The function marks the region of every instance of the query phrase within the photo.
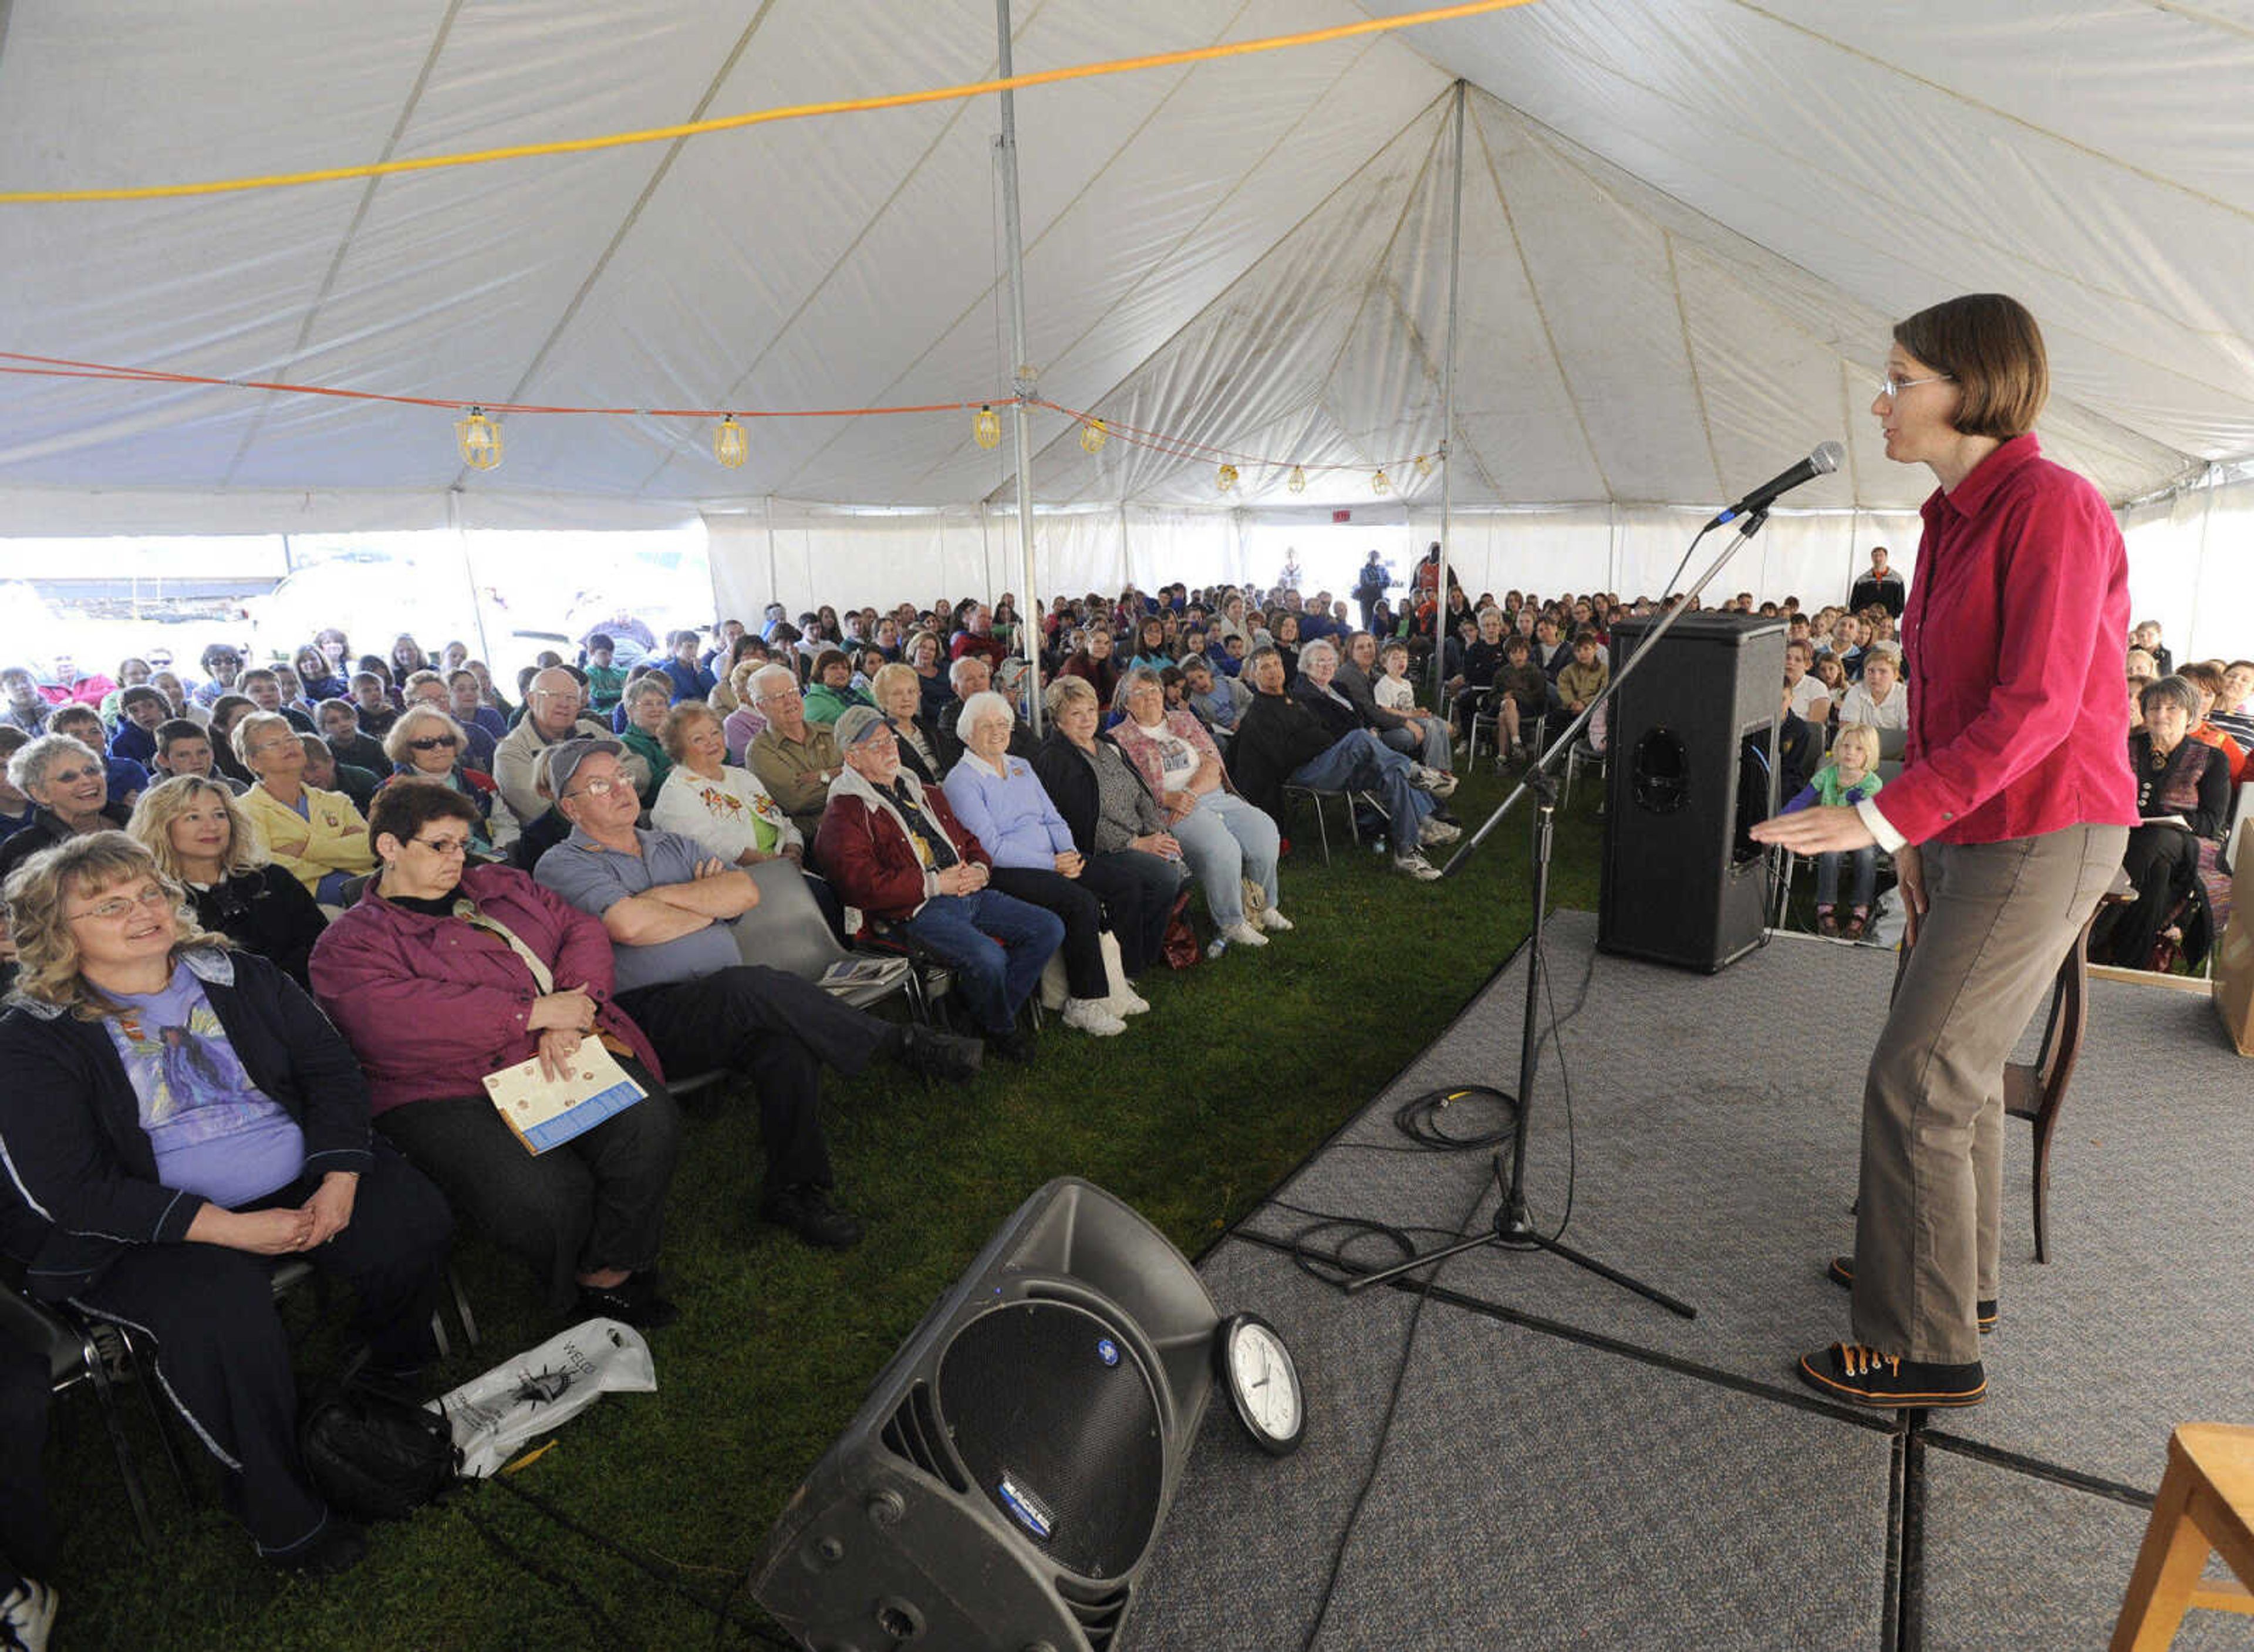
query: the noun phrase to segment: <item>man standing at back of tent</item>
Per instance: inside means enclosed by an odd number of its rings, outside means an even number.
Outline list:
[[[1872,606],[1882,606],[1892,619],[1900,620],[1905,606],[1905,586],[1900,575],[1890,570],[1887,548],[1879,545],[1872,550],[1870,570],[1856,580],[1852,587],[1848,607],[1858,615]]]
[[[1379,550],[1372,549],[1358,576],[1354,595],[1361,612],[1362,630],[1372,630],[1374,610],[1393,582],[1390,569],[1383,563]]]

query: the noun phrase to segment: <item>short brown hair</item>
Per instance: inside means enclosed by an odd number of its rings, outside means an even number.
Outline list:
[[[2031,430],[2047,400],[2048,389],[2047,356],[2040,332],[2032,314],[2018,301],[2000,293],[1968,294],[1920,311],[1893,328],[1894,341],[1920,362],[1956,382],[1962,396],[1952,425],[1964,434],[2007,440]]]

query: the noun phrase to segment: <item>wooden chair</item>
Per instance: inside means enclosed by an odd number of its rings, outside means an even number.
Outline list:
[[[2254,1428],[2219,1424],[2188,1424],[2175,1428],[2169,1441],[2166,1467],[2110,1643],[2113,1652],[2157,1652],[2171,1644],[2188,1609],[2194,1607],[2254,1614]],[[2219,1553],[2236,1581],[2208,1586],[2202,1575],[2212,1553]]]
[[[2077,934],[2058,972],[2036,1060],[2033,1063],[2007,1062],[2004,1077],[2004,1109],[2008,1116],[2027,1120],[2034,1129],[2033,1207],[2036,1262],[2048,1263],[2048,1220],[2051,1147],[2057,1118],[2076,1067],[2087,1025],[2089,950],[2093,928],[2106,908],[2134,899],[2134,891],[2124,874],[2119,874]],[[1911,949],[1905,946],[1898,956],[1896,983],[1908,962]]]
[[[2007,1116],[2027,1120],[2034,1129],[2033,1205],[2036,1262],[2048,1262],[2048,1210],[2050,1180],[2050,1152],[2057,1116],[2076,1066],[2087,1025],[2089,948],[2092,931],[2104,908],[2134,898],[2124,874],[2120,876],[2080,931],[2057,976],[2042,1040],[2034,1063],[2007,1063],[2005,1074],[2005,1110]]]

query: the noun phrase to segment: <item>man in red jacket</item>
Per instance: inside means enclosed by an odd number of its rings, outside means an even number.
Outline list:
[[[1063,924],[1054,914],[988,887],[990,855],[956,818],[941,792],[903,771],[890,721],[872,708],[854,705],[839,717],[834,733],[845,767],[831,785],[816,844],[816,857],[842,900],[908,934],[949,964],[986,1037],[990,1052],[1017,1061],[1031,1058],[1030,1040],[1016,1030],[1015,1016],[1063,939]]]

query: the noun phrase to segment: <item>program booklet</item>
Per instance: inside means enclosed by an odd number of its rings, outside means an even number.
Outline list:
[[[552,1080],[543,1074],[537,1057],[486,1075],[483,1082],[504,1122],[533,1154],[539,1154],[578,1137],[643,1099],[647,1093],[622,1068],[597,1037],[584,1038],[564,1078]]]

